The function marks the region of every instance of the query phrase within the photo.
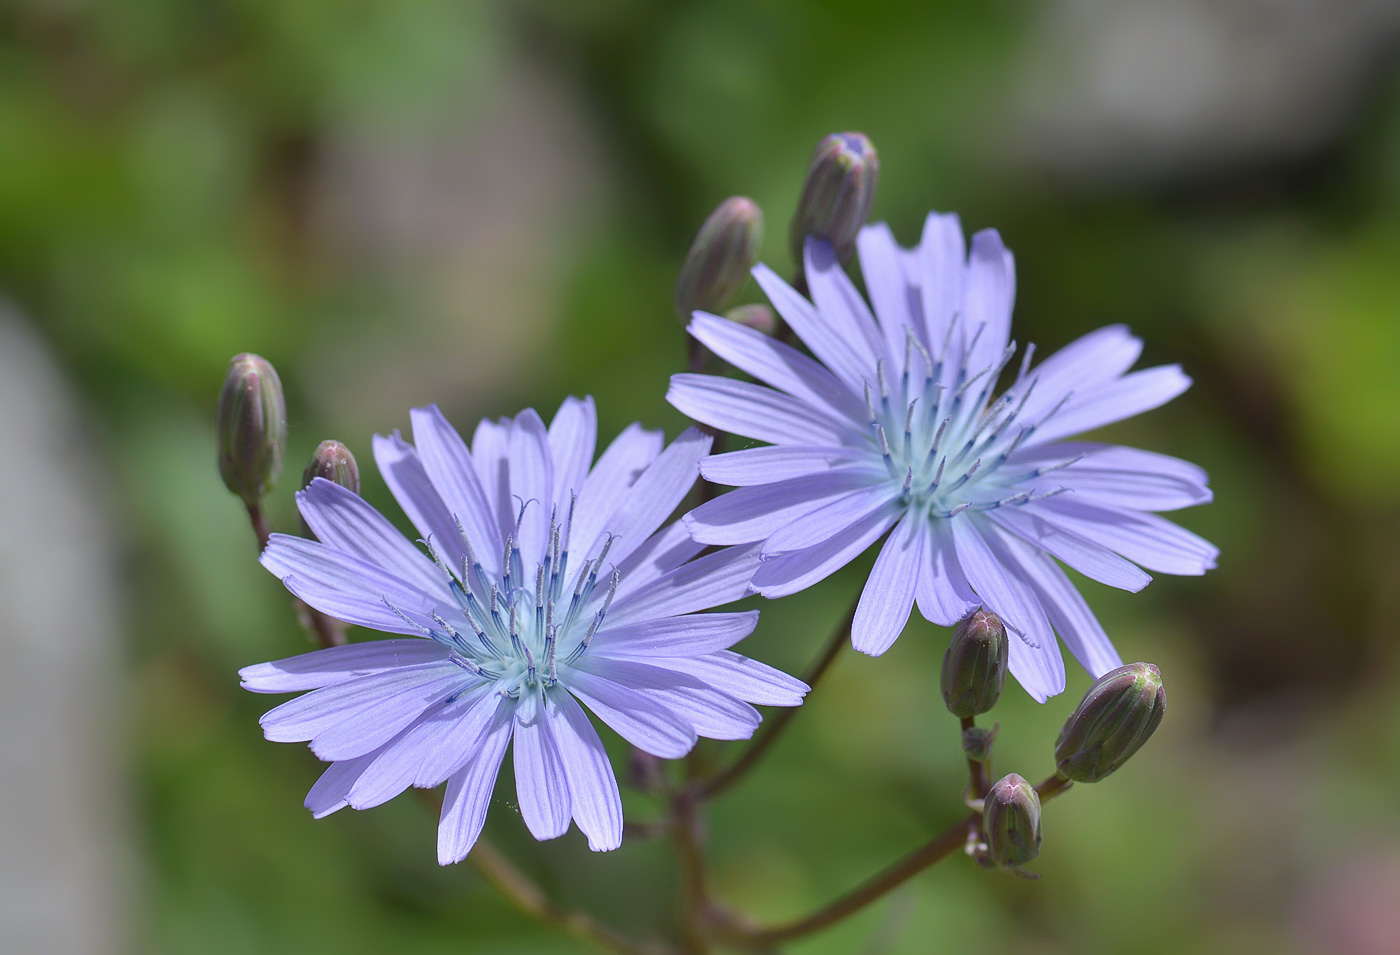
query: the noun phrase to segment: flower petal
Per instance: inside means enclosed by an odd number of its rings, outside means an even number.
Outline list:
[[[763,540],[785,526],[791,526],[835,500],[863,488],[886,485],[881,476],[863,468],[846,468],[812,474],[752,487],[742,487],[719,496],[699,506],[681,519],[695,540],[708,544],[740,544]]]
[[[1132,335],[1125,325],[1110,325],[1093,331],[1070,343],[1045,359],[1008,393],[1018,402],[1029,390],[1020,417],[1022,421],[1035,421],[1051,410],[1071,391],[1083,392],[1118,379],[1135,363],[1142,351],[1142,341]]]
[[[300,692],[338,684],[373,674],[417,664],[437,663],[446,660],[449,652],[446,647],[432,640],[418,638],[368,641],[317,650],[292,657],[242,668],[239,673],[243,688],[258,693]]]
[[[883,546],[862,592],[853,621],[851,633],[854,649],[876,657],[888,650],[904,629],[913,605],[920,569],[924,563],[922,517],[909,512],[902,518]]]
[[[547,695],[547,714],[551,726],[571,795],[573,817],[588,839],[590,850],[609,851],[621,845],[623,833],[623,811],[615,775],[603,745],[585,712],[569,693],[561,690]]]
[[[700,736],[725,740],[748,739],[761,721],[760,715],[750,705],[683,672],[628,660],[620,660],[585,654],[572,665],[575,677],[579,671],[587,671],[654,702],[673,715],[689,723]]]
[[[766,597],[773,598],[785,596],[801,591],[827,577],[859,555],[894,524],[898,515],[886,507],[873,512],[822,543],[804,550],[772,558],[761,563],[752,580],[752,588]]]
[[[442,866],[463,860],[472,849],[481,832],[506,746],[510,739],[513,722],[513,708],[503,704],[498,710],[483,738],[481,746],[471,760],[448,780],[438,830],[438,860]]]
[[[625,599],[617,598],[607,618],[614,624],[688,614],[738,600],[748,592],[748,584],[758,566],[758,550],[756,546],[740,546],[727,548],[698,558],[627,594]]]
[[[361,558],[427,593],[446,600],[451,600],[445,576],[428,557],[399,532],[389,521],[355,492],[323,478],[316,478],[307,488],[297,493],[296,500],[308,526],[320,541],[329,547]]]
[[[460,566],[465,552],[454,518],[429,478],[415,449],[395,432],[390,436],[376,435],[373,439],[373,452],[380,472],[399,506],[424,538],[432,539],[441,554],[455,567]]]
[[[797,399],[764,386],[733,379],[687,373],[672,376],[666,400],[692,419],[728,432],[775,444],[820,445],[842,445],[844,437],[854,436],[854,426],[844,419],[838,419]]]
[[[829,446],[769,446],[744,449],[710,456],[699,462],[702,477],[713,483],[740,487],[770,484],[815,473],[828,472],[869,460],[873,455],[860,449]]]
[[[360,776],[379,754],[378,750],[353,759],[332,762],[313,785],[304,801],[305,808],[312,812],[314,818],[319,819],[331,814],[348,805],[347,797],[351,789]]]
[[[549,542],[551,511],[553,506],[552,489],[554,483],[553,468],[546,426],[536,411],[527,409],[515,417],[511,431],[509,472],[510,478],[511,523],[515,528],[516,542],[520,549],[523,567],[533,568],[542,561]]]
[[[313,749],[326,760],[346,759],[361,755],[385,743],[427,709],[460,687],[465,673],[453,665],[437,663],[400,668],[309,692],[270,710],[259,720],[267,739],[278,742],[317,741]],[[327,740],[330,745],[320,746],[321,740]]]
[[[1078,497],[1092,502],[1141,510],[1165,511],[1206,503],[1212,499],[1205,472],[1196,466],[1182,460],[1133,448],[1082,442],[1062,442],[1020,450],[1008,459],[1007,466],[1044,467],[1055,468],[1043,475],[1024,480],[1021,486],[1039,490],[1051,491],[1066,486]],[[1061,467],[1054,466],[1078,457],[1082,459]]]
[[[1008,545],[1014,558],[1020,567],[1022,580],[1035,590],[1041,604],[1060,638],[1094,679],[1123,664],[1121,658],[1082,596],[1059,567],[1048,557],[1022,541],[1009,540]]]
[[[1051,554],[1089,578],[1131,592],[1138,592],[1152,580],[1149,574],[1103,545],[1045,519],[1031,506],[1014,508],[999,508],[989,512],[988,518],[1020,538]]]
[[[1200,537],[1154,514],[1110,507],[1073,499],[1072,495],[1060,495],[1026,505],[1044,520],[1112,550],[1148,570],[1179,575],[1200,575],[1215,567],[1218,549]]]
[[[641,473],[626,492],[608,529],[617,539],[609,554],[619,564],[652,534],[683,500],[699,477],[698,462],[708,454],[713,438],[696,428],[688,428]]]
[[[797,552],[819,545],[872,514],[880,513],[890,516],[888,527],[898,512],[899,489],[887,482],[863,486],[836,497],[802,516],[800,520],[790,520],[767,537],[762,552],[765,560],[785,554]]]
[[[537,841],[557,838],[567,831],[571,819],[572,805],[563,763],[551,731],[551,723],[538,695],[523,691],[517,708],[514,735],[514,759],[517,799],[526,826]]]
[[[513,709],[514,703],[502,694],[503,686],[499,683],[475,688],[411,729],[410,733],[422,744],[426,751],[415,772],[413,785],[424,788],[435,787],[456,773],[486,743],[485,736],[490,730],[500,708]]]
[[[753,704],[773,706],[799,706],[810,688],[803,682],[777,669],[732,651],[723,650],[695,657],[675,660],[673,665],[682,672],[732,696]],[[660,659],[656,664],[669,667],[672,663]]]
[[[933,519],[925,524],[924,560],[920,567],[916,588],[916,597],[921,614],[928,620],[940,626],[953,626],[980,606],[982,601],[973,591],[959,562],[948,520]]]
[[[941,353],[954,317],[963,309],[963,293],[966,270],[966,252],[962,227],[957,214],[940,214],[931,212],[926,219],[917,254],[919,262],[921,301],[926,328],[926,345],[937,354]],[[963,343],[958,340],[949,343],[951,348],[961,351]]]
[[[496,510],[482,485],[466,444],[437,407],[411,409],[410,418],[420,460],[433,485],[456,520],[461,522],[481,563],[491,572],[500,573],[499,558],[503,544],[496,517]]]
[[[812,300],[826,323],[836,328],[848,351],[854,354],[860,365],[868,369],[865,379],[871,380],[880,360],[888,361],[903,355],[903,346],[891,354],[886,351],[883,337],[868,306],[843,268],[830,243],[825,240],[808,236],[804,246],[804,274],[808,283]]]
[[[996,528],[988,524],[977,525],[965,518],[951,521],[954,540],[960,562],[973,588],[983,600],[986,607],[999,615],[1016,638],[1010,642],[1010,672],[1035,700],[1041,702],[1063,690],[1065,678],[1063,662],[1054,633],[1034,592],[1013,572]]]
[[[910,299],[917,299],[918,289],[906,280],[903,262],[905,251],[901,249],[888,225],[882,222],[863,227],[857,238],[857,247],[865,285],[883,333],[889,355],[900,356],[905,352],[907,331],[917,331],[921,340],[923,329],[917,326]]]
[[[759,264],[751,272],[784,321],[821,362],[837,376],[855,394],[863,394],[864,381],[874,377],[876,366],[866,350],[848,340],[848,329],[839,324],[839,317],[825,315],[765,265]]]
[[[689,722],[674,715],[666,708],[624,686],[582,670],[572,670],[568,676],[568,689],[606,724],[631,744],[654,756],[667,759],[682,758],[696,743],[696,734]]]
[[[565,511],[569,503],[580,491],[593,459],[596,447],[597,430],[596,411],[592,396],[586,396],[582,399],[570,396],[564,400],[549,425],[548,440],[553,463],[554,479],[552,498],[561,512]]]
[[[995,229],[985,229],[973,236],[969,255],[963,307],[967,323],[967,335],[977,337],[967,361],[968,370],[974,373],[992,366],[999,361],[1009,342],[1015,289],[1014,259]]]
[[[1077,391],[1064,407],[1039,425],[1026,444],[1030,446],[1043,444],[1129,418],[1162,405],[1184,392],[1192,383],[1177,364],[1136,371],[1090,390]]]
[[[656,657],[689,657],[725,650],[749,635],[757,624],[759,611],[688,614],[683,616],[641,620],[637,622],[611,625],[612,615],[595,636],[589,652],[618,658],[646,660]]]
[[[694,540],[686,526],[679,520],[654,533],[616,565],[621,578],[619,597],[632,592],[657,579],[664,574],[675,569],[705,550],[706,545]]]
[[[374,565],[320,543],[289,535],[273,534],[261,557],[263,566],[280,578],[288,589],[316,609],[340,620],[386,632],[422,634],[421,626],[431,626],[430,615],[443,605],[440,600]],[[407,622],[392,609],[391,605],[409,615],[419,627]],[[451,607],[443,612],[457,615]]]
[[[454,752],[452,771],[461,767],[476,749],[478,738],[498,705],[490,684],[481,684],[424,712],[417,720],[379,750],[376,757],[350,790],[348,801],[353,808],[360,810],[383,804],[417,782],[425,762],[445,749]],[[476,735],[464,747],[460,739],[451,738],[451,731],[465,721],[464,714],[483,713],[476,721]],[[451,773],[443,772],[433,776],[432,786],[440,784]]]
[[[603,453],[584,481],[574,508],[568,540],[570,553],[581,559],[572,562],[575,575],[585,559],[594,556],[599,537],[616,511],[623,490],[631,485],[646,466],[660,454],[663,444],[662,432],[643,429],[634,423],[622,431]]]
[[[853,392],[827,368],[789,345],[736,322],[698,311],[688,327],[690,334],[721,359],[761,381],[800,400],[826,408],[834,415],[863,420],[865,410],[862,397]]]

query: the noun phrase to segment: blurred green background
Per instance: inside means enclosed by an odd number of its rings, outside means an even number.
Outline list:
[[[1038,883],[947,860],[876,908],[790,950],[805,953],[1071,953],[1400,952],[1400,654],[1400,92],[1398,8],[1362,0],[989,3],[596,0],[491,4],[383,0],[13,1],[0,8],[0,275],[3,379],[47,383],[6,399],[5,418],[35,423],[41,441],[6,440],[5,471],[34,475],[31,498],[10,492],[1,569],[78,565],[33,628],[8,613],[0,666],[17,689],[39,643],[78,647],[67,670],[35,666],[33,679],[80,686],[63,725],[24,715],[8,737],[6,799],[65,776],[42,767],[79,754],[80,807],[41,802],[8,828],[90,832],[52,874],[60,909],[31,905],[37,870],[0,862],[0,938],[8,951],[64,951],[43,933],[82,929],[82,949],[149,953],[572,952],[579,946],[519,917],[467,868],[434,865],[434,818],[411,798],[314,822],[300,804],[321,766],[304,748],[264,743],[255,720],[269,701],[238,690],[237,667],[310,648],[214,468],[213,404],[229,356],[253,349],[278,365],[289,394],[291,437],[287,478],[270,507],[279,526],[292,529],[291,484],[317,441],[337,436],[360,455],[369,499],[389,504],[369,457],[370,434],[407,426],[407,408],[436,400],[460,426],[584,392],[597,396],[604,435],[636,419],[674,434],[685,424],[662,397],[686,350],[669,302],[681,256],[703,215],[728,194],[751,194],[768,214],[764,260],[787,272],[786,226],[811,146],[826,132],[863,129],[881,150],[882,179],[874,213],[912,244],[927,209],[958,210],[969,230],[996,225],[1018,257],[1017,338],[1049,351],[1106,322],[1127,322],[1148,341],[1144,363],[1182,362],[1197,386],[1165,409],[1112,429],[1111,437],[1203,463],[1218,501],[1177,517],[1221,546],[1220,568],[1203,579],[1162,577],[1139,596],[1083,585],[1124,656],[1161,665],[1173,707],[1157,738],[1125,771],[1047,807]],[[764,921],[794,916],[859,881],[958,816],[963,774],[956,729],[935,688],[946,634],[919,619],[884,659],[846,655],[764,767],[713,807],[711,837],[717,894]],[[486,831],[553,893],[642,933],[665,928],[675,887],[666,846],[639,840],[594,857],[576,830],[548,845],[529,840],[504,782]],[[805,594],[769,605],[747,653],[799,671],[860,586],[868,561]],[[1068,693],[1038,707],[1016,689],[1000,707],[999,770],[1043,776],[1058,727],[1089,681],[1072,670]],[[73,501],[48,501],[44,467],[80,481]]]

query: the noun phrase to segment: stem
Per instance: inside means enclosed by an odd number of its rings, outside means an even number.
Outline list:
[[[680,926],[683,943],[688,952],[706,953],[705,926],[709,907],[706,884],[706,876],[701,824],[695,797],[684,791],[675,794],[672,805],[672,833],[680,876],[681,896]]]
[[[671,951],[668,947],[656,944],[634,942],[610,927],[600,923],[587,913],[580,910],[565,910],[552,901],[538,885],[516,867],[485,838],[478,840],[467,860],[482,877],[521,912],[553,926],[576,938],[590,942],[606,950],[627,955],[652,955]]]
[[[789,707],[781,710],[766,722],[739,759],[721,774],[696,786],[697,795],[703,799],[716,796],[740,780],[764,755],[799,711],[800,707]],[[851,629],[859,600],[859,593],[843,623],[834,631],[827,644],[805,672],[803,678],[810,688],[814,689],[833,663],[842,648],[849,642]]]
[[[734,940],[750,947],[760,948],[811,934],[854,914],[901,885],[910,878],[966,845],[969,832],[978,824],[978,814],[969,815],[859,886],[805,917],[766,929],[737,932]]]
[[[304,628],[308,630],[322,647],[342,646],[346,643],[344,626],[341,622],[314,609],[299,598],[294,598],[293,603],[297,618]],[[258,540],[260,552],[267,547],[273,529],[259,503],[246,503],[249,520]]]
[[[1035,789],[1042,803],[1066,791],[1073,785],[1072,781],[1056,773],[1036,785]]]
[[[969,771],[969,791],[972,799],[984,799],[992,786],[990,763],[978,761],[969,756],[967,760]],[[963,717],[961,722],[963,733],[975,727],[975,717]]]
[[[567,910],[554,903],[541,887],[512,863],[483,835],[478,840],[466,860],[483,879],[522,913],[560,929],[570,935],[621,955],[673,955],[674,949],[659,943],[633,941],[611,927],[599,922],[582,910]],[[415,790],[424,805],[436,811],[441,810],[441,796],[434,790]]]
[[[259,504],[255,503],[245,503],[250,522],[258,540],[259,552],[266,548],[272,532],[272,528]]]

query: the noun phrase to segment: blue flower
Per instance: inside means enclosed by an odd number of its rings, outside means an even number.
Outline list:
[[[365,810],[413,787],[446,786],[437,851],[442,865],[462,860],[478,838],[507,745],[513,738],[516,795],[525,824],[538,840],[559,837],[574,819],[596,851],[616,848],[623,834],[621,803],[613,770],[584,706],[636,747],[662,758],[682,757],[700,737],[747,739],[761,719],[750,703],[797,706],[807,688],[799,681],[727,649],[753,631],[758,612],[695,613],[742,597],[757,565],[756,547],[729,548],[705,555],[680,523],[661,526],[693,485],[711,440],[692,429],[663,450],[661,434],[632,425],[593,463],[597,422],[592,401],[570,398],[548,428],[534,411],[478,427],[470,449],[434,406],[411,412],[416,449],[396,435],[375,438],[375,459],[392,492],[425,541],[420,550],[356,494],[321,478],[297,496],[301,511],[318,541],[274,534],[261,560],[296,595],[325,614],[368,628],[412,636],[330,648],[241,670],[244,688],[263,693],[308,692],[267,712],[260,721],[269,740],[306,742],[330,766],[307,795],[306,804],[318,818],[346,806]]]
[[[697,312],[689,332],[715,354],[764,384],[693,374],[675,375],[667,398],[697,422],[773,445],[718,454],[700,463],[706,479],[738,488],[697,509],[685,518],[696,540],[710,544],[763,544],[753,589],[772,598],[803,590],[849,562],[888,532],[858,605],[851,636],[856,649],[878,656],[898,638],[915,603],[931,622],[949,626],[982,605],[999,614],[1014,634],[1009,670],[1038,701],[1064,689],[1064,667],[1055,634],[1096,678],[1122,663],[1108,637],[1054,558],[1091,578],[1134,592],[1150,582],[1146,570],[1197,575],[1214,566],[1216,547],[1154,514],[1211,500],[1204,471],[1184,461],[1127,447],[1060,440],[1158,407],[1188,388],[1190,381],[1175,365],[1130,372],[1142,346],[1123,326],[1107,326],[1070,344],[1033,368],[1028,347],[1011,386],[997,397],[997,384],[1016,351],[1009,339],[1015,280],[1012,256],[993,229],[975,234],[968,252],[957,216],[930,214],[917,249],[901,249],[885,224],[865,227],[858,239],[860,262],[874,315],[824,241],[807,240],[804,262],[811,303],[762,265],[753,271],[758,283],[813,357],[731,322]]]

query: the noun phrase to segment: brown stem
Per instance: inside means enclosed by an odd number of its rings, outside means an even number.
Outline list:
[[[687,952],[706,953],[705,935],[709,908],[702,830],[697,801],[692,794],[681,790],[675,794],[672,803],[672,835],[676,853],[680,879],[680,925],[682,942]]]
[[[259,552],[265,549],[267,545],[272,532],[272,528],[259,504],[255,503],[245,503],[250,522],[258,540]]]
[[[1046,801],[1066,791],[1073,785],[1072,781],[1056,773],[1036,785],[1035,789],[1042,802]]]
[[[484,836],[479,838],[466,860],[481,877],[522,913],[560,929],[568,934],[620,955],[675,955],[675,949],[658,942],[637,942],[625,936],[612,927],[599,922],[586,912],[565,909],[553,902],[540,886],[519,869]],[[435,811],[441,810],[441,796],[434,790],[414,789],[422,803]]]
[[[963,819],[859,886],[805,917],[765,929],[735,931],[733,941],[749,947],[761,948],[814,933],[854,914],[899,886],[915,875],[965,846],[969,833],[979,820],[978,814],[970,814]]]
[[[779,737],[801,708],[791,707],[780,710],[766,722],[741,756],[729,768],[710,780],[699,783],[695,789],[700,798],[712,798],[736,783],[756,764]],[[843,647],[848,643],[859,599],[858,594],[843,624],[834,631],[827,644],[805,672],[803,679],[813,690],[829,669]]]

